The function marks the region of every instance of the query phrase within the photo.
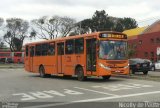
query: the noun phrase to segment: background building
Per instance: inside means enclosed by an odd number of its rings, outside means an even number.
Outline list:
[[[135,52],[135,54],[131,57],[134,58],[140,58],[149,59],[155,62],[155,61],[160,60],[160,54],[159,54],[160,52],[157,52],[157,49],[160,48],[160,20],[157,21],[151,25],[146,27],[137,28],[129,30],[124,31],[123,33],[125,33],[129,36],[128,37],[129,48],[132,48]],[[156,54],[158,53],[159,55]]]

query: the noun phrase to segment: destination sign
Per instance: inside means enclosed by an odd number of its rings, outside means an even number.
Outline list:
[[[99,37],[102,38],[108,38],[121,39],[127,39],[127,36],[123,34],[112,34],[102,33],[102,35],[101,33]]]

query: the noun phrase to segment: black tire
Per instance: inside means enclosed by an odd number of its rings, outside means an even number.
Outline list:
[[[86,80],[86,76],[84,76],[84,72],[82,67],[77,67],[76,72],[78,76],[78,80],[81,81],[82,81]]]
[[[103,80],[109,80],[111,76],[110,75],[108,76],[102,76]]]
[[[43,66],[40,66],[39,71],[40,77],[44,78],[45,76],[45,71]]]
[[[146,75],[148,74],[148,71],[144,71],[143,74]]]
[[[71,75],[64,75],[63,78],[68,79],[72,77]]]
[[[152,66],[151,69],[151,71],[155,71],[155,67]]]
[[[135,74],[135,71],[132,70],[132,74]]]
[[[40,77],[42,78],[51,77],[51,74],[45,74],[45,70],[43,66],[40,66],[39,71]]]
[[[45,74],[45,77],[50,78],[51,76],[51,74]]]

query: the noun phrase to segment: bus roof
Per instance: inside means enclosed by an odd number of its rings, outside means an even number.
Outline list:
[[[98,35],[102,33],[114,34],[118,34],[127,35],[125,34],[120,32],[110,31],[102,31],[100,32],[94,32],[89,34],[85,34],[70,36],[64,37],[55,39],[47,40],[36,42],[28,43],[24,45],[30,45],[34,44],[32,45],[36,44],[45,43],[57,41],[61,41],[67,39],[74,39],[83,37],[88,36],[86,37]]]

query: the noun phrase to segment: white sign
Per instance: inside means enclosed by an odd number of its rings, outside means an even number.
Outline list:
[[[160,55],[160,47],[157,47],[157,55]]]

